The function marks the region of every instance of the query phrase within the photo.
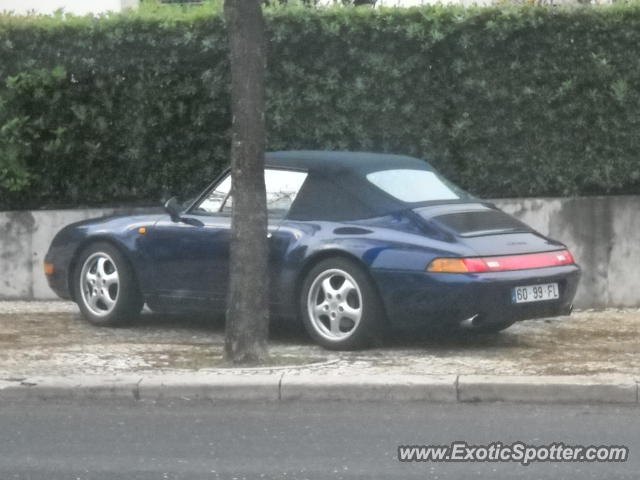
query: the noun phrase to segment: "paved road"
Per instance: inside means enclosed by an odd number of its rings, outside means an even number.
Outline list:
[[[201,403],[178,402],[164,405],[127,404],[4,404],[0,405],[0,479],[58,480],[81,479],[117,480],[273,478],[292,479],[463,479],[470,478],[515,479],[638,479],[640,469],[640,410],[636,407],[534,406],[499,404],[465,405],[327,403],[323,404],[216,405]],[[402,444],[444,444],[456,440],[478,443],[523,441],[538,444],[562,441],[568,444],[624,444],[630,447],[630,460],[624,464],[535,464],[527,467],[516,464],[407,464],[397,462],[397,445]]]

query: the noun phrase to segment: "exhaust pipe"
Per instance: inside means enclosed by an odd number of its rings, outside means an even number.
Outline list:
[[[478,314],[475,315],[462,321],[459,324],[460,327],[464,329],[472,329],[477,326],[476,318],[480,315]]]

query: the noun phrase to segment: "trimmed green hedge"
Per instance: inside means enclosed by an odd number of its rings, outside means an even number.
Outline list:
[[[288,7],[267,10],[269,38],[267,114],[269,149],[345,149],[405,153],[427,158],[453,180],[475,194],[490,197],[638,193],[640,185],[640,62],[637,51],[640,40],[640,9],[638,5],[566,10],[530,7],[471,9],[435,7],[404,9],[343,8],[324,10]],[[220,12],[211,8],[173,9],[169,7],[99,18],[0,17],[0,209],[59,205],[151,202],[171,192],[187,197],[203,187],[228,161],[230,115],[226,34]]]

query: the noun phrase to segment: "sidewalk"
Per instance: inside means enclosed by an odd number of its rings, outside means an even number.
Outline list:
[[[163,398],[204,398],[212,400],[330,400],[505,401],[637,403],[640,377],[640,310],[581,311],[569,317],[519,323],[499,335],[431,337],[401,336],[385,347],[359,352],[329,352],[311,344],[302,332],[273,328],[270,351],[272,360],[268,366],[257,368],[230,368],[221,362],[224,331],[222,322],[204,318],[165,316],[145,313],[136,324],[126,328],[106,329],[93,327],[79,318],[75,305],[61,302],[0,302],[0,398],[112,397],[156,400]]]

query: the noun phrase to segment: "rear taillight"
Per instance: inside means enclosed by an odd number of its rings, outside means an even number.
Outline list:
[[[427,268],[427,271],[437,273],[478,273],[500,271],[509,271],[540,268],[575,264],[572,254],[567,250],[562,251],[517,255],[485,257],[471,258],[438,258],[432,261]]]

